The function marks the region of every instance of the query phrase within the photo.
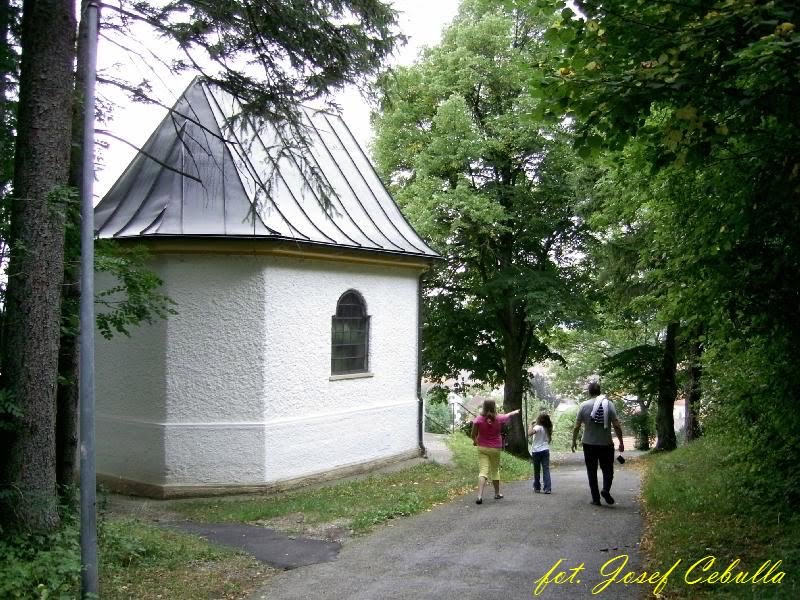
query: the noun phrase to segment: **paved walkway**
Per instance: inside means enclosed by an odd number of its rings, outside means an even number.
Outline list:
[[[251,596],[251,600],[342,600],[410,600],[417,599],[448,600],[518,599],[531,598],[537,581],[560,559],[559,571],[582,567],[570,581],[541,588],[539,598],[555,599],[580,598],[636,599],[648,590],[615,582],[599,595],[592,595],[591,588],[607,578],[600,573],[601,565],[616,557],[615,567],[630,557],[622,573],[637,569],[640,563],[638,547],[642,525],[637,502],[640,475],[630,462],[616,468],[613,492],[617,502],[614,506],[591,506],[581,453],[563,455],[553,470],[553,494],[533,494],[528,480],[503,485],[504,500],[495,501],[489,496],[480,507],[474,503],[474,493],[420,515],[391,522],[371,534],[347,542],[335,560],[288,570],[269,580],[266,586]]]
[[[449,436],[445,434],[436,434],[425,432],[423,435],[423,442],[426,452],[426,457],[430,460],[439,464],[448,465],[452,464],[453,455],[445,441]]]

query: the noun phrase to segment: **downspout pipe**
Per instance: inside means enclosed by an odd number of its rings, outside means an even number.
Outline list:
[[[424,272],[418,276],[418,292],[417,301],[418,305],[417,318],[417,375],[416,380],[417,384],[418,416],[418,447],[421,456],[426,456],[427,452],[425,447],[423,438],[424,426],[424,401],[422,397],[422,351],[421,344],[422,340],[423,308],[423,302],[422,283]]]

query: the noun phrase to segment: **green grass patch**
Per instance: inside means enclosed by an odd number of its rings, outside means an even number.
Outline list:
[[[672,598],[743,598],[792,599],[800,597],[800,588],[796,576],[800,562],[800,519],[790,507],[761,504],[742,490],[743,468],[734,442],[708,437],[670,453],[655,456],[650,460],[642,490],[647,512],[647,531],[644,545],[651,570],[666,570],[680,558],[681,562],[669,579],[666,596]],[[780,584],[726,583],[698,583],[690,586],[683,580],[687,570],[696,561],[709,556],[716,557],[713,565],[705,574],[697,567],[687,577],[692,580],[710,575],[712,571],[722,572],[735,560],[741,561],[731,570],[734,576],[741,571],[746,571],[752,576],[764,562],[782,562],[772,575],[781,571],[786,574]]]
[[[99,534],[100,558],[100,596],[111,600],[168,598],[178,600],[201,598],[235,599],[244,597],[265,579],[271,570],[248,555],[212,545],[199,537],[143,524],[133,519],[103,521]]]
[[[305,524],[346,521],[355,533],[363,533],[388,520],[418,513],[473,490],[477,484],[477,453],[469,438],[458,432],[448,437],[448,444],[454,454],[454,467],[448,467],[431,463],[418,465],[397,472],[370,476],[366,478],[318,488],[305,488],[278,494],[174,502],[169,508],[192,520],[210,522],[250,522],[263,521],[300,513]],[[501,476],[504,480],[523,479],[531,476],[529,463],[504,453],[501,462]]]
[[[98,541],[100,598],[112,600],[193,600],[199,598],[215,598],[233,600],[243,599],[274,572],[248,555],[213,546],[201,538],[146,525],[132,519],[104,519],[100,522]],[[79,597],[81,564],[78,525],[74,514],[66,514],[58,531],[45,535],[17,534],[0,541],[0,598],[13,598],[19,600],[72,600]]]

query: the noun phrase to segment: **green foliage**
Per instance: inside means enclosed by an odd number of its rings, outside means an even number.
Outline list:
[[[75,519],[65,519],[61,528],[53,533],[45,534],[19,533],[0,540],[0,554],[3,558],[3,564],[0,570],[0,597],[21,600],[41,600],[46,599],[71,600],[78,595],[81,569],[78,526]]]
[[[438,434],[451,433],[452,423],[452,411],[450,406],[446,403],[438,403],[430,402],[426,405],[425,424],[425,431]]]
[[[176,74],[201,70],[201,64],[209,76],[224,89],[241,98],[246,111],[285,119],[296,116],[299,104],[323,97],[348,82],[357,83],[378,70],[397,42],[404,39],[395,33],[397,15],[388,4],[377,0],[325,0],[313,4],[303,3],[244,2],[235,0],[222,3],[210,3],[193,0],[180,0],[168,4],[125,1],[121,12],[108,11],[106,18],[124,34],[133,35],[132,22],[144,22],[166,41],[174,43],[176,58],[166,65]],[[150,88],[148,80],[125,85],[136,99],[146,98]],[[231,69],[229,64],[249,64],[251,69]]]
[[[796,351],[796,341],[786,329],[767,338],[751,336],[744,340],[734,338],[724,342],[712,341],[707,351],[705,395],[702,406],[707,430],[724,432],[728,439],[736,439],[733,451],[741,465],[740,480],[746,483],[740,493],[744,497],[774,502],[776,506],[784,506],[788,499],[800,497],[800,473],[797,467],[797,458],[800,454],[800,418],[796,406],[795,367],[786,359]]]
[[[551,411],[556,409],[560,402],[560,398],[551,388],[546,377],[538,373],[529,376],[530,391],[531,395],[541,404],[541,410],[547,411]]]
[[[551,451],[559,451],[563,452],[571,450],[572,434],[577,414],[577,408],[572,408],[567,410],[551,414],[551,419],[553,423],[553,430],[550,445]]]
[[[635,437],[635,449],[640,450],[649,450],[656,434],[656,416],[653,410],[644,409],[634,412],[625,411],[621,416],[623,424],[623,430],[627,429],[633,433]]]
[[[428,391],[427,396],[427,401],[432,404],[447,404],[448,400],[449,390],[446,386],[440,385],[435,385]]]
[[[657,393],[658,371],[663,351],[660,347],[646,344],[627,348],[605,358],[601,362],[600,374],[604,376],[615,374],[618,382],[624,385],[638,396],[653,398]]]
[[[800,43],[796,3],[785,0],[770,2],[663,3],[616,0],[609,2],[580,2],[581,17],[564,7],[538,6],[551,17],[545,38],[562,52],[559,66],[530,76],[529,83],[548,115],[572,110],[583,156],[594,157],[598,172],[591,192],[599,203],[590,223],[602,232],[598,277],[616,318],[660,330],[671,322],[682,324],[683,344],[702,351],[701,412],[708,428],[737,436],[743,459],[756,470],[771,470],[773,477],[771,488],[752,480],[752,492],[791,502],[800,494],[796,465],[800,451],[791,432],[797,430],[797,390],[789,384],[800,352],[800,307],[797,297],[800,209],[797,184],[800,143],[800,115],[789,100],[800,96]],[[653,336],[636,344],[655,345]]]
[[[198,537],[142,524],[132,519],[114,520],[103,519],[99,522],[98,537],[100,564],[100,585],[103,598],[156,598],[156,592],[176,598],[216,597],[233,584],[221,582],[208,582],[196,571],[198,563],[204,563],[203,571],[215,572],[216,568],[246,567],[233,551],[215,547]],[[60,529],[50,534],[17,534],[0,539],[0,554],[4,558],[0,570],[0,597],[19,600],[73,599],[79,596],[81,570],[78,523],[76,518],[67,515]],[[186,570],[195,573],[185,583],[182,579]],[[180,588],[189,589],[188,596]],[[146,587],[139,589],[143,581]]]
[[[633,369],[622,369],[622,360],[640,353],[632,348],[656,347],[652,344],[658,341],[657,335],[640,322],[635,326],[621,322],[609,311],[598,310],[598,321],[603,324],[581,329],[556,331],[548,340],[564,358],[565,364],[552,361],[547,364],[551,387],[559,393],[576,401],[585,399],[587,381],[602,373],[601,385],[604,393],[616,398],[632,395],[639,396],[648,403],[652,398],[651,394],[657,382],[649,377],[655,374],[650,370],[644,377]],[[656,350],[641,351],[646,353],[648,359],[657,356]],[[636,361],[646,358],[640,355]]]
[[[537,103],[524,86],[530,63],[550,59],[548,46],[535,36],[543,24],[530,13],[518,14],[512,10],[472,1],[464,4],[456,21],[444,33],[440,46],[429,49],[415,66],[398,68],[380,81],[381,111],[373,117],[376,130],[374,153],[380,170],[408,218],[446,259],[425,282],[425,309],[423,361],[426,374],[434,378],[447,377],[465,368],[477,379],[492,384],[523,377],[523,366],[552,355],[542,337],[557,323],[576,322],[586,314],[585,292],[586,274],[577,258],[584,252],[587,240],[582,213],[582,201],[574,186],[575,157],[570,151],[565,130],[529,118]]]
[[[247,522],[263,520],[299,512],[303,513],[306,523],[328,522],[343,519],[353,524],[355,530],[360,533],[370,530],[375,524],[402,514],[416,513],[436,503],[443,502],[460,493],[466,492],[465,485],[474,483],[474,474],[449,469],[435,464],[422,464],[398,472],[376,475],[327,487],[298,490],[276,495],[241,498],[224,498],[175,503],[173,509],[193,520],[213,522]]]
[[[772,473],[759,469],[755,472],[747,467],[759,464],[751,459],[742,463],[741,441],[737,436],[710,435],[668,454],[660,454],[653,458],[643,484],[643,495],[653,531],[647,549],[650,567],[670,565],[679,557],[685,567],[704,556],[713,555],[722,569],[736,559],[740,559],[742,570],[753,572],[766,560],[783,561],[779,569],[788,575],[780,585],[760,585],[757,591],[750,586],[695,585],[687,587],[682,577],[670,578],[667,591],[671,597],[680,598],[722,597],[727,598],[762,598],[795,598],[799,589],[790,574],[796,572],[800,562],[797,539],[800,534],[800,521],[792,510],[768,497],[747,493],[754,480],[775,481]]]
[[[420,495],[416,492],[412,490],[408,490],[395,498],[391,507],[380,507],[370,510],[365,511],[355,516],[352,522],[353,529],[359,531],[365,531],[370,529],[376,525],[387,521],[394,518],[409,516],[420,512],[426,505]]]
[[[718,146],[735,152],[735,138],[740,135],[759,137],[777,124],[795,124],[797,118],[787,103],[776,101],[776,97],[789,98],[796,96],[798,76],[792,65],[797,63],[800,47],[795,25],[796,5],[788,0],[772,2],[644,3],[633,0],[617,0],[610,2],[580,2],[583,19],[566,9],[553,16],[545,38],[563,47],[562,63],[532,83],[550,100],[555,111],[567,105],[584,125],[583,144],[590,152],[604,143],[620,148],[631,134],[645,134],[665,147],[667,160],[692,160],[707,156],[710,148]],[[655,128],[645,120],[652,108],[666,108],[666,118]],[[782,139],[795,135],[792,131],[783,131]],[[755,143],[766,148],[766,137]]]
[[[165,318],[171,314],[177,314],[173,308],[175,302],[157,291],[164,282],[145,266],[149,256],[145,248],[141,246],[131,247],[117,245],[109,241],[98,242],[95,258],[95,267],[98,272],[106,272],[113,276],[117,284],[96,294],[96,305],[105,311],[97,310],[96,318],[98,329],[105,339],[110,339],[115,332],[129,336],[131,327],[144,323],[152,323],[154,319]]]

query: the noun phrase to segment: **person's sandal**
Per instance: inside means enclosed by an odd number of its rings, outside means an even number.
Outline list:
[[[505,497],[501,494],[497,494],[494,496],[495,500],[503,499],[501,498]]]
[[[479,505],[482,504],[482,498],[477,498],[475,502],[475,503]]]

